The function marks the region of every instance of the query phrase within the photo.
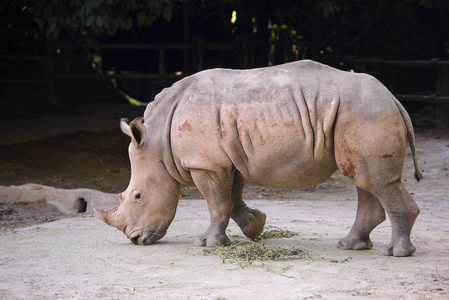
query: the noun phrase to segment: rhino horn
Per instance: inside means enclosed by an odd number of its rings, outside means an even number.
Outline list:
[[[102,221],[111,226],[117,227],[113,223],[113,218],[111,218],[111,214],[115,213],[116,212],[118,208],[116,206],[115,208],[108,210],[102,210],[95,208],[94,209],[95,213],[99,216]]]

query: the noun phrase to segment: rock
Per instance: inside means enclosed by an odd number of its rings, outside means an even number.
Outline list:
[[[119,205],[119,201],[116,194],[109,194],[94,190],[81,188],[82,189],[59,189],[47,186],[35,184],[25,184],[18,186],[0,186],[0,203],[10,203],[31,202],[27,205],[27,209],[39,210],[45,203],[51,204],[57,207],[60,212],[67,213],[92,212],[94,207],[102,209],[107,209]]]

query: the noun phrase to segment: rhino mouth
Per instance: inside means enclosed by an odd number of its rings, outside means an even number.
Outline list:
[[[157,241],[166,235],[166,231],[161,230],[151,231],[146,231],[136,230],[132,232],[128,235],[128,237],[134,245],[149,245]]]

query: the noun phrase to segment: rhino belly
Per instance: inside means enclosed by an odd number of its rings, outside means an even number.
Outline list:
[[[319,162],[311,158],[308,160],[299,153],[296,157],[285,157],[280,156],[275,159],[266,158],[257,160],[249,158],[247,169],[240,170],[236,165],[236,168],[242,173],[246,183],[256,184],[267,187],[282,188],[297,189],[309,187],[320,183],[328,179],[338,168],[336,164],[334,155],[330,153],[324,157]]]

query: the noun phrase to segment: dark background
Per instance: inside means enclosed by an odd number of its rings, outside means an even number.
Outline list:
[[[121,7],[120,1],[93,0],[89,1],[74,1],[38,0],[29,5],[27,1],[12,0],[0,6],[0,33],[2,41],[0,48],[0,116],[4,122],[11,119],[70,114],[76,106],[86,103],[129,103],[122,93],[147,103],[162,89],[177,80],[175,75],[144,79],[119,79],[116,86],[110,79],[85,77],[57,77],[64,72],[64,45],[115,44],[191,44],[196,36],[201,36],[203,42],[219,42],[223,45],[241,45],[243,40],[255,46],[251,61],[242,61],[241,51],[230,49],[204,50],[202,68],[225,67],[238,68],[267,66],[306,58],[316,60],[344,70],[353,69],[373,74],[394,93],[421,95],[437,94],[438,71],[434,68],[412,66],[356,65],[347,59],[402,60],[449,60],[449,2],[441,0],[373,0],[263,1],[259,0],[221,1],[176,1],[172,0],[130,1],[137,5]],[[88,48],[78,48],[70,52],[70,74],[97,74],[112,71],[118,74],[158,74],[159,58],[157,51],[141,50],[111,50]],[[182,70],[183,77],[197,71],[190,51],[165,51],[165,73],[171,75]],[[411,114],[415,125],[432,127],[435,123],[435,102],[405,102],[405,106]],[[50,54],[54,55],[54,95],[50,95],[47,81],[37,83],[32,81],[48,78],[48,61],[28,59],[33,56],[46,57]],[[101,57],[101,63],[95,63],[95,57]],[[232,22],[233,10],[238,18]],[[27,59],[16,59],[19,55],[27,56]]]

